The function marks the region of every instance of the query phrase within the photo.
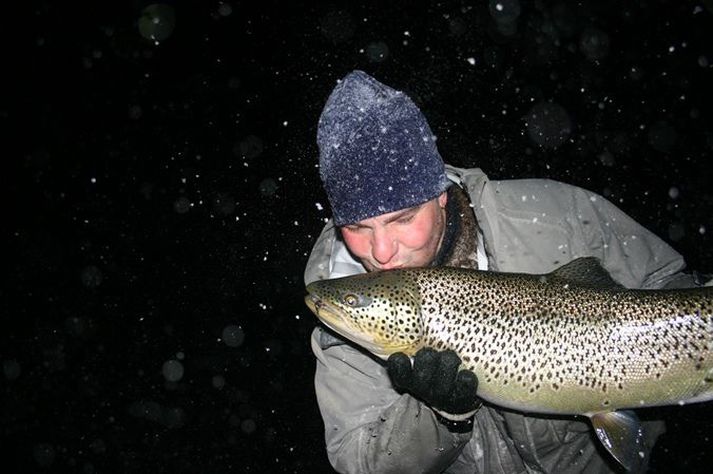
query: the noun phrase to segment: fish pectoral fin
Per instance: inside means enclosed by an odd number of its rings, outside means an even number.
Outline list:
[[[643,429],[637,415],[632,411],[612,411],[610,412],[601,412],[590,416],[596,435],[610,454],[628,471],[638,472],[642,466],[646,456],[646,451],[643,440]]]

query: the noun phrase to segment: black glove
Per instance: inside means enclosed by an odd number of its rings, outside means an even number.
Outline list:
[[[414,357],[413,363],[404,353],[394,353],[387,359],[387,370],[395,389],[402,392],[407,392],[432,407],[436,413],[447,420],[458,422],[468,420],[472,423],[472,415],[480,405],[476,392],[478,383],[477,378],[471,370],[459,370],[461,360],[454,351],[448,350],[439,352],[429,348],[425,348],[418,351]],[[462,428],[445,423],[450,428]]]

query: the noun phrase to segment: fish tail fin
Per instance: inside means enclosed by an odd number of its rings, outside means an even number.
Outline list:
[[[608,452],[629,472],[639,472],[646,464],[647,450],[644,445],[643,429],[639,420],[634,411],[620,411],[602,412],[589,416],[597,436]]]

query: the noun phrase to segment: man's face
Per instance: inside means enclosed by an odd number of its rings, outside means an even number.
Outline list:
[[[429,265],[435,257],[443,238],[445,223],[445,207],[448,193],[444,192],[440,196],[418,206],[388,213],[341,227],[342,236],[349,250],[359,259],[368,271],[425,266]]]

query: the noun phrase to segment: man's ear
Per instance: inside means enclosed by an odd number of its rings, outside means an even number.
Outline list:
[[[438,201],[439,205],[441,208],[445,208],[447,202],[448,194],[447,196],[447,191],[443,191],[440,196],[439,194]]]

